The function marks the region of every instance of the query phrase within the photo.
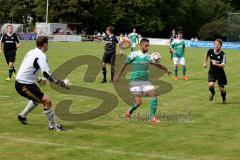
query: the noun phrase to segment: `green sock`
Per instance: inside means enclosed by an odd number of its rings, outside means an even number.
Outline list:
[[[139,107],[135,105],[135,103],[130,107],[129,112],[131,114]]]
[[[153,98],[151,98],[150,101],[150,118],[153,118],[155,115],[157,108],[157,98],[155,97]]]
[[[178,67],[176,65],[174,68],[175,77],[179,76],[178,75]]]
[[[186,69],[187,71],[186,66],[182,66],[183,77],[184,76],[186,75]]]

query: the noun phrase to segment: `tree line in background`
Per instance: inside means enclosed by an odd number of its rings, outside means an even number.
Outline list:
[[[189,38],[197,36],[201,39],[208,40],[213,40],[216,36],[225,39],[227,35],[227,12],[236,12],[240,10],[240,0],[49,0],[49,22],[54,23],[75,23],[80,24],[81,29],[86,31],[90,34],[97,30],[103,32],[107,26],[111,25],[115,27],[115,32],[119,34],[120,33],[130,32],[134,26],[143,36],[156,37],[169,37],[170,31],[174,28],[184,31],[185,38]],[[34,28],[35,22],[45,22],[46,8],[46,0],[0,0],[0,22],[1,24],[9,22],[12,23],[23,23],[30,27]]]

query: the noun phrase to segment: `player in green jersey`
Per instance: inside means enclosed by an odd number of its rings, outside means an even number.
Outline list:
[[[173,54],[173,59],[172,57],[174,65],[175,80],[178,80],[178,66],[179,64],[182,65],[183,79],[183,80],[187,80],[186,71],[185,53],[185,43],[182,37],[183,37],[183,32],[181,31],[179,31],[176,39],[173,40],[170,46],[171,53]]]
[[[131,50],[134,51],[136,47],[136,43],[137,45],[139,41],[139,36],[136,32],[136,28],[133,28],[133,32],[129,35],[129,38],[132,44]]]
[[[167,72],[168,75],[172,73],[164,66],[151,60],[151,56],[148,52],[149,46],[150,48],[149,40],[145,38],[144,38],[140,41],[140,45],[141,49],[138,51],[133,51],[128,57],[125,62],[121,67],[119,72],[113,81],[117,82],[119,81],[123,72],[128,64],[132,64],[132,69],[130,81],[130,92],[133,94],[134,98],[134,102],[132,106],[130,108],[125,114],[126,117],[130,118],[132,113],[141,105],[142,101],[142,94],[144,94],[150,97],[151,97],[150,104],[150,118],[152,123],[155,123],[160,122],[155,115],[157,107],[157,93],[155,88],[151,83],[149,80],[149,64],[153,64],[155,66],[160,69],[162,69]]]

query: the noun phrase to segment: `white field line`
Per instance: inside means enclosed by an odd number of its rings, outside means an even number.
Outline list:
[[[11,96],[0,95],[0,98],[9,98]]]
[[[133,152],[128,152],[112,149],[102,149],[93,147],[76,145],[70,145],[57,143],[45,141],[34,140],[30,139],[20,138],[5,136],[0,136],[0,139],[8,140],[9,141],[31,144],[45,145],[50,146],[63,147],[81,150],[93,150],[110,154],[127,155],[135,157],[139,157],[154,158],[159,158],[169,160],[176,160],[187,159],[189,158],[184,158],[173,156],[168,156],[156,153],[151,153]]]

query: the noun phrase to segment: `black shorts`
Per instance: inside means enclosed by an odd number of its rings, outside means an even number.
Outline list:
[[[217,80],[218,81],[218,85],[221,86],[227,85],[227,78],[225,72],[220,73],[216,73],[208,72],[208,82],[214,82],[214,84]]]
[[[104,53],[102,60],[103,63],[108,64],[115,65],[116,57],[116,53]]]
[[[18,93],[22,96],[28,99],[38,103],[41,103],[42,99],[44,95],[44,94],[39,88],[36,84],[23,84],[16,81],[15,84],[15,88]]]
[[[15,50],[13,51],[4,51],[4,53],[7,64],[9,64],[9,62],[15,62],[16,56],[16,51]]]

